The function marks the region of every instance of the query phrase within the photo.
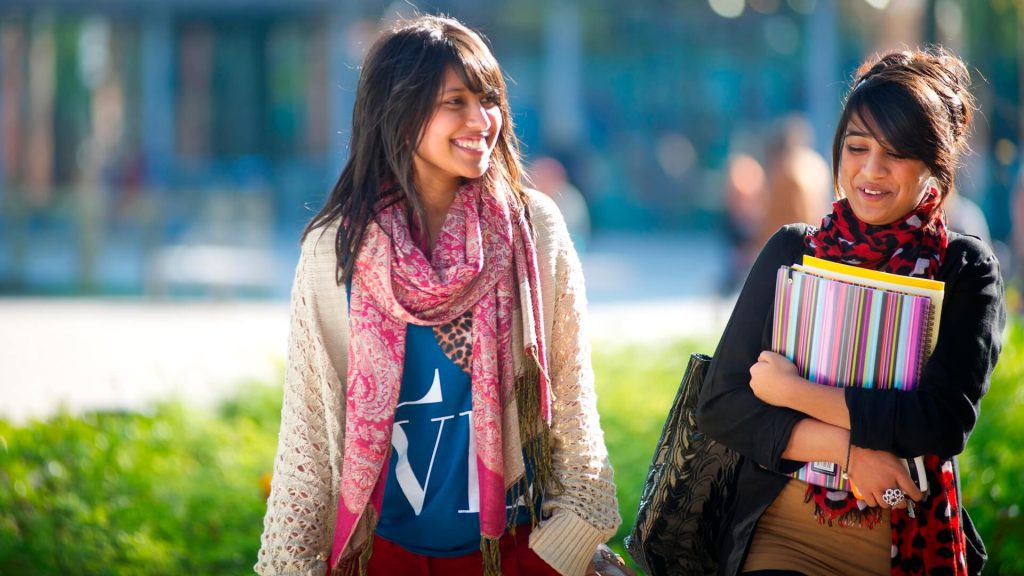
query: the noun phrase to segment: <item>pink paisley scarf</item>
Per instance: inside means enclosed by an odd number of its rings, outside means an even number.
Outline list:
[[[535,365],[541,419],[549,426],[551,413],[537,263],[531,230],[523,208],[513,204],[509,191],[488,192],[476,180],[459,188],[428,260],[410,229],[406,208],[400,201],[382,209],[367,228],[351,281],[345,441],[340,497],[330,565],[334,567],[369,504],[379,513],[396,406],[401,383],[407,324],[440,326],[472,310],[472,423],[477,456],[482,538],[497,540],[506,528],[506,489],[502,437],[503,409],[516,400],[516,371],[513,361],[513,323],[516,319],[516,300],[520,302],[525,363]]]

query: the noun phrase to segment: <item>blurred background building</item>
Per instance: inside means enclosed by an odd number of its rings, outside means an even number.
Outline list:
[[[302,227],[322,201],[344,163],[352,103],[362,54],[383,24],[412,10],[410,3],[355,0],[0,0],[0,294],[284,296],[288,291]],[[1015,0],[673,0],[495,0],[417,1],[420,12],[446,12],[485,32],[509,77],[513,115],[528,158],[556,158],[588,203],[592,234],[715,232],[726,224],[726,161],[732,153],[763,159],[771,127],[783,116],[797,112],[809,119],[815,148],[826,157],[849,75],[866,54],[903,44],[940,43],[959,53],[972,65],[980,107],[969,164],[960,181],[960,195],[978,204],[987,217],[993,242],[1001,246],[1012,236],[1009,203],[1021,157],[1024,9]]]

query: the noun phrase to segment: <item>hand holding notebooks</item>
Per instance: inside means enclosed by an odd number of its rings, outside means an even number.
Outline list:
[[[772,349],[793,361],[802,376],[813,382],[838,387],[852,386],[913,390],[916,386],[924,363],[933,349],[937,331],[943,284],[939,282],[872,271],[805,256],[803,265],[780,268],[777,278],[772,344]],[[849,483],[842,478],[841,465],[830,462],[809,462],[794,475],[799,479],[831,489],[849,490]],[[907,464],[913,471],[920,463],[912,461]]]

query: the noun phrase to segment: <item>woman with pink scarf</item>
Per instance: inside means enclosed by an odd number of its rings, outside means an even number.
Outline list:
[[[368,51],[357,88],[348,162],[325,205],[306,228],[292,295],[291,332],[280,440],[257,570],[260,574],[593,574],[597,547],[614,533],[620,522],[611,471],[597,413],[585,320],[586,304],[582,271],[561,215],[550,198],[523,186],[520,158],[501,69],[481,37],[455,20],[426,15],[385,32]]]

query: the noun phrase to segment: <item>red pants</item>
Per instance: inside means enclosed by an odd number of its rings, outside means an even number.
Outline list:
[[[448,576],[483,576],[483,563],[482,554],[479,550],[460,557],[429,557],[416,554],[375,535],[368,565],[368,576],[394,576],[398,575],[421,576],[443,575]],[[557,572],[536,555],[528,546],[530,526],[526,524],[517,527],[515,536],[507,532],[500,540],[502,576],[558,576]]]

